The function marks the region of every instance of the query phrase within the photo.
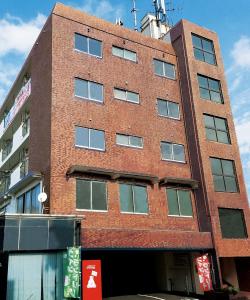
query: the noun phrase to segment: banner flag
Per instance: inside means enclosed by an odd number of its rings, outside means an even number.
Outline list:
[[[67,298],[80,298],[80,285],[81,263],[80,247],[72,247],[68,248],[67,253],[64,258],[64,272],[65,276],[64,285],[64,297]]]
[[[203,291],[209,291],[213,290],[211,277],[210,270],[210,264],[208,254],[206,254],[196,258],[196,264],[199,278],[200,286]]]

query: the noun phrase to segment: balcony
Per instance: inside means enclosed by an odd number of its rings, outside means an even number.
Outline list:
[[[29,79],[23,86],[16,97],[13,105],[0,124],[0,140],[7,131],[7,129],[8,129],[15,118],[20,111],[24,104],[27,100],[29,97],[31,93],[31,79]]]
[[[23,123],[21,124],[14,134],[12,139],[9,139],[9,141],[12,141],[6,144],[6,148],[2,149],[0,153],[0,159],[1,157],[0,164],[0,168],[2,168],[10,158],[24,143],[27,139],[28,139],[30,130],[29,119],[28,119]],[[10,168],[12,167],[11,165]],[[11,148],[10,146],[11,144]]]
[[[9,189],[10,189],[15,185],[23,178],[28,174],[28,159],[25,159],[25,160],[19,163],[15,169],[11,172],[10,177],[10,182]]]

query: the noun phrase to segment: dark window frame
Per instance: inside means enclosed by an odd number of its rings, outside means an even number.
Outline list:
[[[190,218],[194,218],[194,213],[192,197],[191,193],[192,193],[190,189],[171,187],[167,187],[166,190],[166,194],[168,209],[168,216],[171,217],[177,217]],[[184,191],[189,192],[189,198],[191,206],[192,211],[192,215],[183,215],[182,216],[180,207],[181,207],[179,199],[179,191]],[[169,214],[169,203],[168,194],[168,190],[175,190],[177,195],[177,200],[179,215]]]
[[[194,52],[194,56],[197,60],[205,62],[211,65],[217,66],[217,63],[215,51],[214,44],[212,40],[205,38],[196,34],[192,33],[192,41]],[[205,49],[204,48],[204,41],[211,43],[213,51],[209,51]],[[193,41],[193,37],[200,39],[201,43],[201,48],[194,45]],[[205,53],[212,55],[213,55],[214,61],[214,63],[211,63],[208,61],[206,59]],[[195,49],[196,49],[201,52],[202,52],[203,60],[200,59],[195,56]]]
[[[243,209],[236,209],[232,208],[218,207],[218,214],[221,232],[222,239],[247,239],[248,237],[248,235],[246,223],[244,211]],[[242,226],[241,230],[244,236],[237,236],[237,233],[230,230],[225,229],[225,225],[228,225],[224,223],[222,223],[222,211],[226,212],[226,211],[230,212],[228,211],[238,211],[240,214],[243,228]],[[230,225],[235,225],[237,224],[232,224],[232,220],[230,220]],[[233,226],[233,229],[235,229],[235,226]],[[226,220],[227,222],[229,221],[227,220]]]
[[[232,160],[222,158],[214,157],[210,157],[211,168],[214,184],[214,191],[217,192],[235,193],[239,193],[239,187],[237,175],[236,171],[235,162]],[[224,174],[223,164],[222,162],[224,161],[228,161],[232,162],[233,169],[232,170],[234,175],[232,175]],[[236,191],[227,191],[226,182],[225,178],[234,178],[235,181]],[[215,159],[220,161],[220,167],[222,171],[222,174],[216,173],[213,172],[212,163],[212,159]],[[215,183],[215,177],[213,176],[222,177],[223,180],[224,190],[216,190]]]
[[[74,50],[77,51],[82,52],[80,53],[85,53],[91,56],[93,56],[97,58],[103,58],[103,41],[99,40],[95,38],[90,37],[79,33],[75,32],[74,37]],[[101,46],[101,56],[90,53],[89,48],[89,40],[92,40],[100,42]],[[87,49],[88,47],[87,51],[84,51],[76,48],[76,35],[81,36],[87,39]]]
[[[33,198],[33,193],[38,187],[39,191],[38,195],[41,191],[41,185],[42,184],[38,183],[27,190],[20,194],[16,197],[16,212],[20,214],[41,214],[43,213],[42,208],[42,204],[38,201],[37,197]],[[27,199],[29,193],[30,200],[29,198],[30,204],[29,210],[28,212],[26,211],[27,207]],[[35,206],[37,210],[33,211],[33,203],[37,204]]]
[[[100,212],[108,212],[108,186],[107,181],[103,180],[86,178],[76,178],[76,181],[82,181],[89,182],[90,184],[90,200],[89,198],[90,204],[91,209],[83,208],[76,208],[77,211],[83,211]],[[93,209],[93,183],[105,183],[105,198],[106,210],[103,210]],[[76,200],[77,198],[77,188],[76,190]],[[77,185],[77,182],[76,183]],[[77,203],[76,204],[77,206]]]
[[[199,90],[203,89],[207,91],[208,91],[209,97],[209,99],[205,98],[202,98],[201,90],[200,93],[200,97],[201,99],[213,102],[213,103],[224,104],[224,100],[222,91],[221,84],[220,80],[215,79],[198,73],[197,75]],[[219,86],[219,90],[216,90],[212,88],[210,88],[210,85],[209,80],[217,82],[217,83]],[[220,95],[220,102],[215,101],[211,95],[212,92],[216,93]],[[206,79],[207,83],[207,87],[201,86],[199,80],[200,77]]]
[[[229,131],[228,123],[226,118],[219,117],[212,115],[206,114],[202,114],[204,115],[204,119],[205,129],[214,130],[215,132],[216,140],[215,142],[226,144],[231,144],[231,141]],[[222,120],[225,122],[225,126],[226,130],[218,129],[217,129],[215,120],[217,119]],[[219,141],[218,132],[221,132],[226,133],[228,139],[228,143],[225,143],[221,141]],[[206,125],[205,118],[207,116],[213,118],[214,127],[209,127],[211,126]],[[211,139],[208,139],[207,135],[207,131],[206,134],[207,140],[211,141],[215,141]]]

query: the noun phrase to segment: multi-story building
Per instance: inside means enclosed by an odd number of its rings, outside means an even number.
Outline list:
[[[2,224],[1,259],[1,289],[8,299],[26,299],[32,295],[40,299],[41,291],[49,298],[50,293],[62,300],[62,249],[78,244],[79,223],[81,225],[80,244],[82,248],[82,259],[102,259],[103,296],[160,291],[194,293],[201,293],[194,258],[203,254],[209,255],[213,288],[217,289],[226,283],[249,292],[250,239],[250,220],[249,209],[218,39],[215,33],[182,19],[162,37],[156,38],[159,29],[153,16],[147,15],[143,20],[143,33],[121,27],[57,3],[54,8],[1,108],[0,127],[0,156]],[[45,191],[49,199],[41,204],[37,196]],[[46,285],[52,277],[56,285]]]

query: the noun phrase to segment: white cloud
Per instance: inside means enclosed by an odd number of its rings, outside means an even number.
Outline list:
[[[35,18],[25,22],[21,19],[12,15],[6,14],[0,21],[0,87],[0,104],[2,103],[6,95],[19,71],[20,67],[35,41],[41,29],[45,22],[46,18],[43,14],[38,14]]]
[[[8,14],[2,19],[0,19],[0,57],[12,52],[20,54],[27,54],[31,48],[35,41],[42,27],[45,22],[46,18],[43,14],[39,14],[33,19],[29,21],[25,22],[21,19]]]
[[[249,112],[247,112],[240,120],[236,120],[236,131],[241,154],[250,154],[250,121]]]
[[[250,38],[246,36],[243,36],[235,43],[231,52],[231,57],[232,57],[234,62],[233,67],[239,67],[243,69],[249,69],[250,71]]]
[[[92,15],[112,21],[113,21],[117,18],[121,18],[124,14],[124,9],[122,5],[120,4],[116,4],[112,3],[108,0],[99,0],[101,1],[95,0],[87,0],[81,5],[76,5],[71,3],[70,5],[74,6],[75,8],[86,12]]]

